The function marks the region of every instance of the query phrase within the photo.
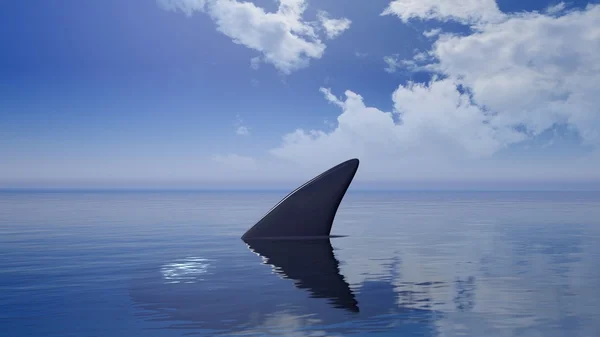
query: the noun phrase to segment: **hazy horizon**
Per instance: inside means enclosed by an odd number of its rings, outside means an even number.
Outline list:
[[[600,182],[572,182],[568,183],[546,182],[505,182],[451,183],[447,182],[439,183],[430,182],[426,183],[410,183],[402,184],[398,182],[390,183],[381,182],[375,183],[353,183],[347,192],[466,192],[567,192],[571,191],[578,192],[600,192]],[[306,181],[300,181],[277,184],[273,183],[261,185],[256,183],[232,185],[222,184],[218,185],[200,184],[80,184],[17,184],[0,186],[0,192],[42,192],[46,191],[67,192],[87,191],[92,192],[96,191],[121,192],[147,192],[230,192],[290,192]]]

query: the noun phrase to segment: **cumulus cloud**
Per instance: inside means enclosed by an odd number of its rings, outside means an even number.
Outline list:
[[[439,20],[451,18],[478,26],[471,35],[440,34],[429,52],[416,54],[412,60],[400,60],[394,56],[386,58],[389,72],[424,61],[424,67],[440,74],[427,83],[407,83],[399,86],[392,95],[394,111],[388,112],[366,105],[361,95],[348,89],[344,98],[338,98],[329,89],[321,88],[326,100],[342,108],[335,129],[328,131],[299,129],[284,136],[281,145],[270,151],[276,157],[299,163],[317,163],[322,167],[350,157],[364,157],[371,167],[362,167],[376,176],[411,173],[423,177],[439,177],[460,174],[465,178],[475,173],[489,176],[502,175],[535,177],[536,172],[549,178],[559,178],[565,174],[575,177],[578,171],[597,178],[587,167],[593,167],[599,158],[592,155],[565,163],[550,160],[536,165],[525,161],[512,167],[494,155],[544,134],[551,134],[557,126],[566,125],[586,144],[598,150],[600,143],[600,99],[595,84],[600,76],[600,6],[588,6],[585,10],[571,11],[560,16],[537,13],[502,14],[504,20],[472,20],[467,14],[472,7],[463,6],[463,12],[447,12],[443,4],[452,2],[438,2]],[[407,5],[409,1],[394,1]]]
[[[600,73],[600,6],[589,6],[586,10],[576,11],[557,17],[534,13],[516,15],[500,23],[481,26],[479,31],[469,36],[443,35],[433,46],[432,53],[438,60],[436,67],[439,72],[456,80],[472,92],[474,101],[497,114],[497,120],[502,125],[521,125],[530,136],[535,136],[555,125],[567,123],[576,127],[585,142],[597,145],[600,140],[600,98],[595,87]]]
[[[234,43],[243,45],[262,54],[262,61],[273,65],[284,74],[288,74],[294,71],[308,66],[310,59],[320,59],[324,53],[326,46],[317,33],[316,23],[304,20],[303,16],[307,6],[305,0],[281,0],[277,12],[268,12],[252,3],[233,0],[158,0],[159,5],[166,10],[183,12],[187,15],[191,15],[197,11],[207,13],[215,22],[219,31],[232,39]],[[327,38],[334,38],[350,27],[350,19],[330,19],[326,12],[320,12],[319,18]]]
[[[411,19],[433,20],[431,19],[446,21],[452,20],[464,23],[495,22],[503,19],[505,15],[500,10],[494,0],[398,0],[394,0],[389,5],[382,13],[382,15],[397,15],[402,21],[407,22]]]
[[[282,145],[272,150],[271,153],[281,158],[297,162],[319,162],[321,165],[351,157],[367,158],[376,163],[388,163],[409,157],[413,160],[426,160],[434,158],[461,158],[466,159],[490,155],[509,144],[522,140],[524,136],[511,128],[498,124],[493,116],[487,114],[478,106],[472,103],[468,94],[458,92],[456,83],[449,79],[443,79],[426,84],[412,83],[399,87],[393,94],[395,112],[387,112],[365,105],[363,97],[351,91],[345,91],[345,99],[340,99],[334,96],[329,89],[320,88],[326,99],[342,109],[336,128],[329,132],[318,130],[307,131],[299,129],[284,136]]]
[[[345,91],[346,100],[341,100],[333,95],[329,89],[321,88],[322,92],[327,100],[341,108],[343,112],[338,118],[338,125],[336,129],[328,133],[323,131],[317,130],[306,131],[299,129],[284,136],[282,145],[270,151],[277,157],[288,159],[298,164],[316,162],[323,163],[332,160],[338,161],[349,157],[366,155],[365,151],[379,145],[384,147],[388,144],[397,144],[396,137],[393,131],[394,122],[390,114],[371,107],[366,107],[361,96],[351,91]]]
[[[469,17],[463,14],[443,15],[438,19],[468,22],[475,28],[469,35],[453,35],[441,31],[429,34],[434,41],[429,51],[416,53],[411,60],[401,60],[396,56],[388,57],[390,71],[416,66],[436,73],[427,83],[408,82],[400,85],[390,95],[394,110],[386,111],[366,103],[361,94],[347,89],[339,96],[329,88],[320,88],[325,100],[341,110],[333,126],[313,129],[296,129],[284,135],[280,144],[269,150],[268,156],[254,159],[234,156],[215,158],[217,162],[248,166],[249,177],[265,179],[291,177],[308,178],[330,166],[352,157],[362,158],[360,180],[396,181],[460,179],[501,181],[505,179],[521,180],[600,179],[597,167],[600,162],[600,96],[596,94],[596,82],[600,75],[600,5],[591,5],[581,10],[502,14],[503,20],[464,20]],[[531,143],[539,137],[554,134],[558,126],[565,126],[594,153],[572,154],[567,161],[564,156],[523,157],[516,165],[512,156],[515,146]],[[258,160],[261,164],[261,170],[252,171]],[[553,144],[553,139],[549,139],[539,143]]]
[[[290,130],[267,156],[253,158],[232,154],[213,157],[211,163],[222,179],[228,180],[233,173],[247,178],[269,180],[293,177],[299,181],[352,156],[362,158],[360,179],[392,180],[463,178],[500,180],[504,177],[527,179],[600,178],[597,168],[600,161],[600,95],[596,94],[596,84],[600,74],[600,5],[590,5],[583,9],[568,9],[563,2],[538,12],[502,13],[494,0],[393,0],[381,15],[395,15],[405,23],[414,20],[454,21],[470,26],[471,32],[458,36],[438,28],[421,32],[434,43],[428,51],[418,52],[410,59],[402,59],[395,55],[386,57],[387,71],[409,70],[427,70],[437,74],[427,83],[402,83],[390,95],[393,111],[385,111],[366,103],[361,94],[350,90],[334,92],[348,88],[320,88],[327,102],[339,108],[340,113],[335,123],[322,128]],[[320,58],[326,49],[324,39],[337,36],[349,27],[350,20],[329,18],[325,12],[318,12],[315,22],[304,20],[305,0],[281,0],[276,12],[268,12],[252,3],[233,0],[159,0],[164,9],[192,15],[195,11],[206,13],[214,20],[219,30],[236,42],[259,52],[260,56],[250,61],[252,66],[268,62],[285,74],[307,66],[310,60]],[[528,144],[564,125],[596,152],[579,158],[572,154],[568,161],[562,156],[533,159],[522,157],[518,164],[503,156],[517,145]],[[247,134],[246,130],[239,123],[235,133]],[[553,138],[542,142],[553,146]]]
[[[324,11],[320,11],[318,14],[319,21],[324,29],[326,33],[327,38],[332,39],[338,36],[346,30],[350,28],[351,20],[346,18],[338,19],[333,19],[329,18],[329,14]]]

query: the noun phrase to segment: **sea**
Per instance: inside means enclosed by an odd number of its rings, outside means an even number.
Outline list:
[[[330,239],[247,244],[239,238],[288,192],[279,191],[0,191],[0,337],[264,336],[453,336],[600,337],[600,192],[420,191],[357,191],[350,189],[340,205],[331,233],[340,237]]]

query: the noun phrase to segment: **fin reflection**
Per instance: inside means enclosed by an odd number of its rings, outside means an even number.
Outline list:
[[[349,285],[339,271],[339,263],[333,252],[333,248],[329,239],[313,239],[311,240],[260,240],[246,241],[250,249],[266,259],[265,263],[273,266],[275,271],[284,278],[293,280],[297,289],[307,289],[313,298],[325,298],[333,307],[343,309],[353,312],[359,312],[358,303]]]

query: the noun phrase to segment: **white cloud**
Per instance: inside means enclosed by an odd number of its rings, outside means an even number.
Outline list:
[[[389,73],[393,73],[400,69],[404,69],[412,71],[421,70],[427,70],[428,66],[427,65],[423,66],[421,65],[426,61],[430,61],[431,57],[428,53],[424,52],[417,52],[412,59],[408,60],[399,58],[399,55],[385,56],[383,59],[387,66],[383,69]]]
[[[600,76],[600,6],[589,6],[586,10],[573,12],[560,17],[553,17],[535,13],[516,15],[500,23],[481,26],[478,32],[468,36],[443,35],[434,45],[432,53],[438,60],[437,69],[445,75],[458,80],[472,91],[474,101],[498,114],[497,121],[504,126],[521,124],[533,135],[539,134],[556,123],[568,123],[576,127],[585,141],[597,145],[600,141],[600,97],[597,93],[597,80]]]
[[[357,52],[359,51],[355,52],[355,56],[358,58],[366,58],[368,55],[368,53],[364,52]]]
[[[436,36],[440,34],[441,33],[441,29],[433,29],[423,32],[423,35],[426,37],[431,38]]]
[[[336,128],[330,132],[312,130],[308,131],[299,129],[284,136],[282,145],[269,152],[276,157],[292,163],[295,168],[309,169],[326,167],[334,163],[342,161],[352,157],[358,157],[362,159],[372,158],[376,159],[381,154],[390,146],[395,146],[399,144],[394,122],[390,114],[364,105],[362,97],[351,91],[345,91],[346,100],[341,100],[334,96],[328,89],[322,88],[321,90],[327,100],[343,109],[343,113],[338,118]]]
[[[429,55],[427,53],[423,52],[419,52],[415,54],[413,58],[415,61],[422,62],[428,59]]]
[[[563,2],[561,2],[549,7],[546,9],[546,13],[551,14],[557,14],[565,10],[566,6],[567,5]]]
[[[236,134],[242,136],[246,136],[250,134],[250,128],[244,125],[243,121],[239,115],[236,116],[236,121],[235,125],[236,129]]]
[[[330,89],[326,88],[319,88],[320,92],[324,94],[326,99],[329,101],[329,102],[341,107],[344,107],[344,103],[334,95],[332,94]]]
[[[259,69],[261,61],[260,57],[253,57],[250,62],[250,67],[255,70]]]
[[[516,164],[506,162],[494,155],[510,146],[534,138],[558,125],[567,124],[577,131],[585,143],[600,149],[600,97],[597,93],[597,80],[600,76],[600,6],[589,6],[584,10],[572,11],[558,17],[537,13],[523,13],[508,15],[501,21],[470,20],[478,27],[471,35],[463,36],[440,34],[429,52],[416,54],[412,60],[401,60],[396,56],[387,57],[388,72],[425,62],[424,68],[433,69],[441,75],[427,84],[411,83],[399,86],[392,96],[395,112],[389,113],[366,105],[360,95],[346,90],[344,99],[336,98],[329,89],[321,89],[327,100],[342,108],[336,128],[331,131],[299,129],[284,136],[282,144],[271,151],[276,157],[307,165],[311,162],[323,167],[351,157],[367,159],[363,171],[372,177],[395,177],[399,174],[431,179],[456,176],[492,178],[497,175],[517,177],[561,179],[568,175],[574,179],[580,176],[599,177],[591,171],[599,159],[593,155],[559,162],[554,157]],[[464,21],[470,12],[463,6],[464,13],[453,13],[454,17]],[[451,15],[443,11],[443,18]]]
[[[335,97],[329,89],[320,88],[326,99],[343,110],[338,119],[337,127],[332,132],[297,130],[285,136],[281,146],[270,151],[275,156],[299,163],[316,162],[321,166],[352,157],[359,157],[378,164],[390,165],[407,158],[424,162],[437,158],[469,160],[474,157],[489,156],[506,145],[522,140],[522,136],[509,127],[500,128],[496,126],[495,119],[485,114],[481,108],[471,103],[467,94],[461,94],[450,79],[432,81],[429,85],[411,83],[399,87],[393,94],[395,113],[385,112],[373,107],[366,106],[361,96],[351,91],[346,91],[344,100]]]
[[[417,19],[430,20],[434,19],[444,21],[453,20],[465,23],[496,22],[503,19],[505,15],[500,10],[494,0],[393,0],[381,15],[397,15],[404,23],[412,19]]]
[[[338,19],[330,19],[328,13],[324,11],[320,11],[318,14],[318,18],[322,26],[325,30],[327,38],[332,39],[338,36],[346,30],[350,28],[351,20],[346,18]]]
[[[384,56],[383,60],[387,65],[387,66],[384,70],[389,73],[393,73],[400,69],[404,67],[404,64],[399,59],[398,55],[394,55],[392,56]]]
[[[468,95],[458,91],[457,83],[450,79],[434,80],[428,85],[410,83],[405,86],[400,86],[393,94],[394,108],[401,114],[403,131],[406,135],[403,141],[414,144],[421,151],[430,147],[429,151],[456,149],[475,156],[487,156],[510,144],[523,140],[524,136],[514,131],[511,125],[499,125],[495,116],[488,115],[478,106],[472,103]]]
[[[410,66],[431,69],[440,74],[427,83],[404,83],[391,94],[394,111],[385,111],[366,104],[361,94],[348,90],[339,98],[328,87],[320,89],[327,101],[341,109],[335,125],[313,130],[298,129],[283,136],[281,144],[271,149],[267,157],[247,158],[233,155],[216,158],[218,162],[240,168],[246,165],[245,176],[255,180],[306,179],[339,162],[354,157],[361,158],[361,173],[357,180],[368,181],[524,181],[600,179],[597,169],[600,158],[600,95],[596,94],[596,84],[600,74],[600,6],[589,6],[585,10],[571,11],[562,14],[524,13],[506,15],[502,21],[472,22],[477,27],[470,35],[460,36],[442,33],[430,35],[436,40],[429,51],[416,53],[411,60],[400,60],[398,56],[387,57],[390,71]],[[565,156],[522,157],[517,163],[512,156],[504,157],[509,147],[533,139],[543,133],[551,134],[556,124],[567,124],[579,133],[584,141],[596,150],[592,154]]]
[[[245,126],[239,126],[236,130],[236,134],[244,136],[245,135],[249,135],[249,128]]]
[[[268,12],[252,3],[233,0],[158,0],[159,4],[166,10],[181,11],[190,16],[195,11],[205,12],[210,15],[217,25],[218,30],[232,39],[234,43],[241,44],[262,54],[262,61],[273,65],[284,74],[288,74],[294,71],[308,66],[310,59],[320,59],[324,53],[326,46],[318,36],[315,28],[316,23],[305,21],[302,17],[306,8],[306,0],[281,0],[277,12]],[[320,16],[323,27],[328,38],[336,37],[349,27],[350,23],[349,19],[331,19],[323,12]]]

